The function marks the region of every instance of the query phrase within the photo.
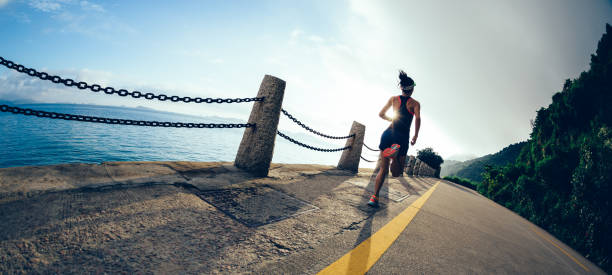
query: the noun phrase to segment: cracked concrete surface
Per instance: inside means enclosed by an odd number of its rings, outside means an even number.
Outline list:
[[[230,163],[162,162],[111,162],[99,164],[74,164],[0,169],[0,245],[0,270],[12,273],[183,273],[248,273],[265,268],[290,256],[318,249],[322,244],[342,240],[345,233],[360,230],[374,214],[391,218],[391,212],[401,209],[402,203],[382,197],[382,208],[376,210],[365,206],[371,192],[363,188],[373,184],[372,170],[362,170],[356,175],[330,166],[273,164],[268,177],[255,177],[236,168]],[[300,212],[300,207],[294,206],[282,209],[287,218],[249,228],[198,196],[206,191],[255,188],[273,190],[316,207],[313,211]],[[410,197],[424,192],[431,184],[420,186],[408,177],[401,180],[393,179],[385,186]],[[243,198],[228,203],[244,203],[254,213],[273,211],[276,201],[252,200]],[[362,186],[358,186],[348,181],[360,181]]]

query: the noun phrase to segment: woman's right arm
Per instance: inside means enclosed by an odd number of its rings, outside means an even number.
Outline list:
[[[386,117],[386,113],[391,106],[392,106],[393,102],[393,97],[391,97],[388,101],[387,103],[382,109],[379,114],[380,117],[385,120],[392,122],[392,119],[387,116]]]

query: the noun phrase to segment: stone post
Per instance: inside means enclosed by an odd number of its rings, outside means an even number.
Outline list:
[[[365,131],[365,126],[355,121],[354,120],[350,131],[348,135],[355,134],[355,136],[351,138],[347,139],[346,146],[352,146],[349,150],[344,150],[338,163],[337,167],[338,169],[349,170],[354,172],[358,172],[359,163],[362,150]]]
[[[406,169],[406,174],[410,176],[414,175],[415,167],[416,158],[413,156],[408,156]]]
[[[426,165],[422,160],[419,168],[419,176],[426,176]]]
[[[423,177],[426,176],[426,170],[425,163],[422,161],[420,161],[419,168],[419,176]]]
[[[246,128],[235,159],[234,165],[239,168],[246,170],[258,176],[267,176],[272,158],[274,149],[275,139],[277,135],[278,123],[286,84],[283,80],[269,75],[265,75],[258,92],[257,97],[266,97],[263,101],[254,102],[248,122],[256,124],[256,127]]]
[[[421,164],[421,160],[417,158],[416,157],[413,173],[414,176],[420,176],[421,168],[420,169]]]

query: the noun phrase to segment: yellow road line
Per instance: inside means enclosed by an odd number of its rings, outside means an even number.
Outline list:
[[[388,249],[404,230],[412,220],[436,188],[439,183],[438,182],[424,194],[402,212],[378,231],[342,257],[318,273],[319,274],[364,274],[377,262],[384,252]]]
[[[576,259],[576,258],[571,255],[565,250],[548,238],[543,234],[539,232],[531,226],[531,230],[533,231],[541,237],[549,242],[559,249],[562,252],[570,258],[580,266],[586,271],[589,272],[590,270]]]

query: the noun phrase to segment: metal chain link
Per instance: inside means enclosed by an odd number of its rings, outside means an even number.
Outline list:
[[[284,114],[294,122],[302,127],[307,130],[317,135],[331,139],[345,139],[350,138],[355,136],[355,134],[352,134],[348,136],[339,137],[326,135],[321,133],[317,131],[312,129],[305,125],[290,114],[285,110],[283,109],[281,109],[282,113]]]
[[[377,161],[373,161],[365,159],[363,156],[360,156],[361,159],[367,162],[373,163],[371,162],[375,162]]]
[[[333,152],[346,150],[351,148],[353,146],[348,146],[343,148],[333,149],[326,149],[314,147],[307,145],[296,140],[284,134],[279,131],[276,132],[279,133],[277,134],[293,143],[306,148],[317,151],[326,152]]]
[[[368,149],[372,151],[381,151],[379,150],[375,150],[369,147],[364,143],[363,145]]]
[[[123,97],[130,96],[134,98],[142,98],[150,100],[156,99],[162,101],[171,100],[169,101],[177,102],[181,101],[187,103],[193,102],[196,103],[238,103],[256,101],[263,101],[265,97],[243,98],[225,98],[206,98],[194,97],[194,98],[187,96],[183,97],[177,96],[170,96],[163,94],[145,93],[138,91],[128,91],[124,89],[117,90],[112,87],[106,87],[96,84],[90,85],[85,82],[78,82],[69,78],[63,78],[59,76],[49,74],[45,72],[39,72],[33,68],[29,68],[6,59],[0,56],[0,64],[6,67],[39,79],[50,81],[57,84],[61,83],[62,84],[69,87],[76,87],[82,90],[88,89],[97,93],[101,91],[108,95],[116,94]]]
[[[256,125],[251,123],[241,124],[224,124],[202,123],[192,123],[170,122],[148,121],[137,120],[119,119],[99,117],[69,114],[50,112],[37,110],[27,109],[5,105],[0,105],[0,112],[9,112],[15,114],[21,114],[29,116],[34,116],[54,119],[71,120],[86,122],[102,123],[109,124],[117,124],[139,126],[162,127],[191,128],[244,128],[253,127]]]

